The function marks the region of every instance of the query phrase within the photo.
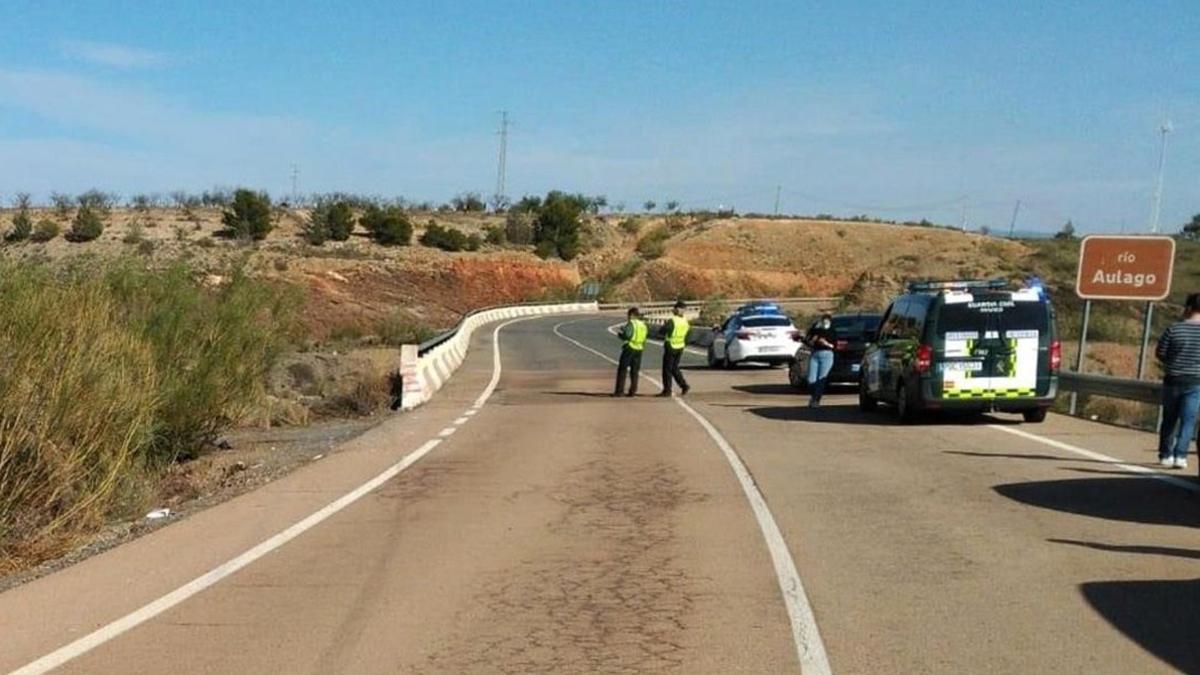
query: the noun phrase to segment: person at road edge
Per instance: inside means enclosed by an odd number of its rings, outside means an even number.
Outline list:
[[[823,314],[819,321],[810,328],[805,339],[810,348],[809,362],[807,372],[807,382],[810,394],[809,408],[819,408],[834,362],[834,352],[836,337],[832,328],[832,314]]]
[[[628,310],[627,319],[618,336],[623,342],[622,349],[619,359],[614,391],[612,396],[616,397],[624,395],[630,397],[636,396],[638,387],[641,362],[645,344],[648,334],[648,327],[642,319],[639,310],[635,307]],[[629,390],[625,394],[625,384],[627,375],[630,379]]]
[[[1162,408],[1162,425],[1160,429],[1159,460],[1163,467],[1186,468],[1188,447],[1196,434],[1197,418],[1200,413],[1200,293],[1193,293],[1187,297],[1183,319],[1167,328],[1158,340],[1155,354],[1164,369]]]
[[[679,385],[681,395],[686,395],[690,388],[681,371],[681,362],[690,328],[689,322],[683,315],[686,305],[682,300],[675,303],[673,310],[673,316],[668,319],[660,332],[660,336],[663,340],[662,382],[663,390],[658,396],[667,397],[672,396],[672,380]]]

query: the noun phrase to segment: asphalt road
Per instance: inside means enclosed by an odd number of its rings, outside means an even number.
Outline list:
[[[458,673],[604,672],[775,673],[825,670],[841,673],[1200,672],[1199,486],[1192,474],[1166,481],[1156,472],[1151,435],[1053,416],[1043,425],[1020,425],[1007,416],[895,426],[886,413],[860,415],[850,393],[834,394],[820,410],[806,410],[781,369],[706,370],[701,355],[688,355],[689,407],[650,396],[658,389],[643,380],[639,399],[610,399],[612,366],[592,350],[615,357],[619,343],[605,329],[618,319],[611,317],[543,317],[511,324],[501,330],[498,379],[490,330],[478,332],[465,366],[431,405],[400,416],[284,479],[60,572],[0,594],[0,672],[34,664],[78,673],[353,672]],[[657,378],[660,351],[651,347],[643,371]],[[336,500],[380,477],[354,501]]]

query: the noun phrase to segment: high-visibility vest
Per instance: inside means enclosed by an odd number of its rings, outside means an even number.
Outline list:
[[[647,324],[638,319],[631,319],[629,323],[631,330],[631,335],[625,344],[633,351],[640,352],[644,350],[644,346],[648,336],[648,329]]]
[[[670,319],[672,323],[672,330],[667,342],[670,348],[677,351],[685,349],[687,336],[690,330],[690,325],[687,319],[683,317],[675,316]]]

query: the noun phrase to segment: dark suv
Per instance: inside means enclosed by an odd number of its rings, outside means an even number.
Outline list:
[[[882,317],[878,314],[839,314],[832,317],[832,329],[835,335],[834,363],[828,379],[829,384],[858,384],[860,364],[868,344],[875,339]],[[800,347],[790,365],[788,375],[791,386],[802,390],[806,388],[811,347],[805,344]],[[797,339],[804,338],[800,334]]]
[[[863,356],[859,386],[861,409],[873,410],[880,401],[894,405],[899,419],[908,423],[919,410],[1003,411],[1021,413],[1027,422],[1042,422],[1057,393],[1061,354],[1052,305],[1040,287],[1011,290],[1003,281],[927,282],[910,284],[909,292],[895,299],[887,310],[876,339]]]

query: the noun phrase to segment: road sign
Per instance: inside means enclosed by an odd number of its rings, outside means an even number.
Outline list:
[[[1157,301],[1165,299],[1170,293],[1176,242],[1171,237],[1151,236],[1131,236],[1091,235],[1084,238],[1081,244],[1076,290],[1077,296],[1086,299]]]

